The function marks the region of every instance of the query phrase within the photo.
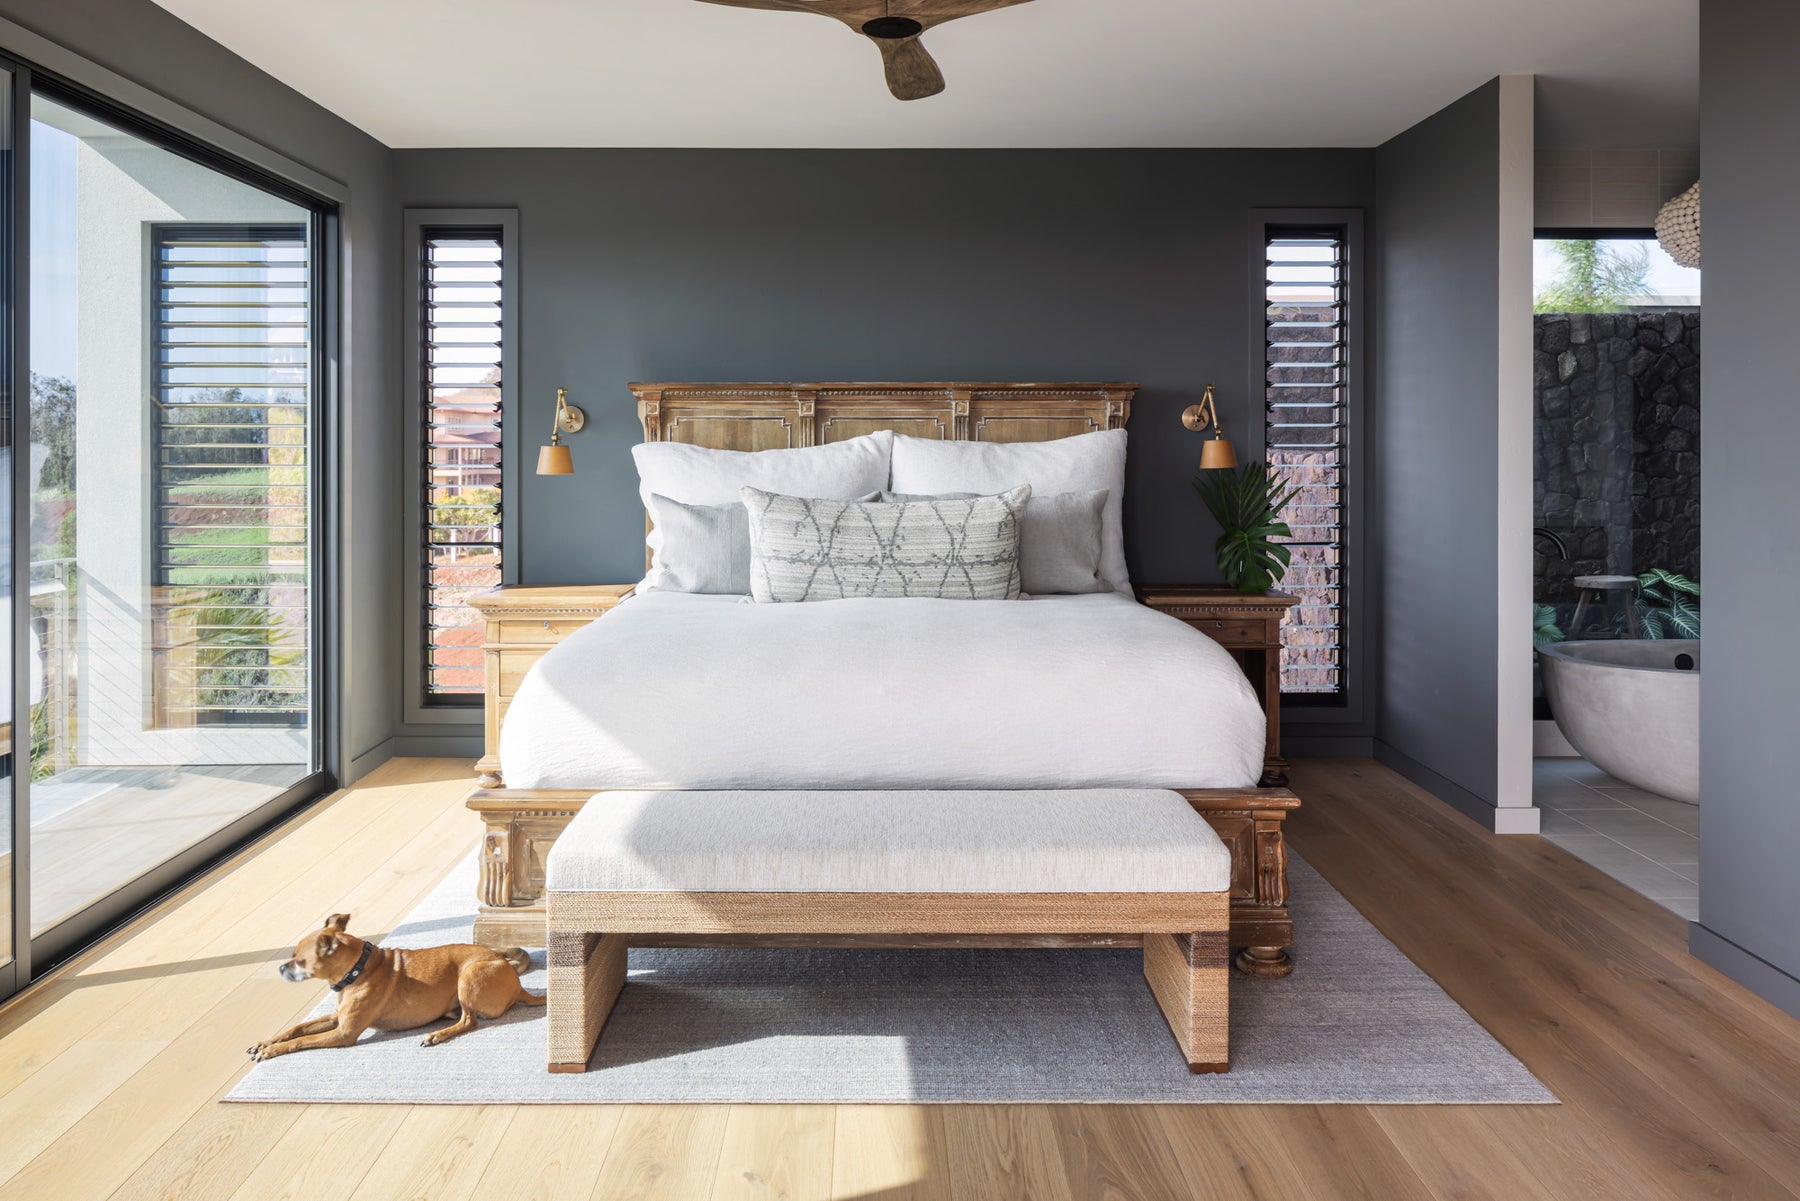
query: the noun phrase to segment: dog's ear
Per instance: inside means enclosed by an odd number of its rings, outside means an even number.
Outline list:
[[[344,931],[350,919],[350,915],[346,913],[337,913],[328,916],[324,921],[323,925],[325,929]]]

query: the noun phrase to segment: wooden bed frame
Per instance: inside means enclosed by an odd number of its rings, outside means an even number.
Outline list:
[[[631,383],[646,441],[676,441],[719,449],[756,450],[819,445],[886,429],[919,437],[1000,442],[1041,441],[1125,426],[1137,384],[1128,383]],[[507,789],[497,753],[497,730],[511,691],[491,656],[487,679],[488,753],[480,765],[481,780],[466,803],[484,822],[475,938],[486,946],[545,945],[545,861],[555,838],[596,789],[560,790]],[[1232,853],[1231,938],[1238,968],[1256,976],[1282,977],[1292,969],[1288,949],[1293,944],[1283,820],[1301,802],[1285,787],[1179,790],[1214,827]],[[771,945],[1137,945],[1137,934],[1096,935],[868,937],[777,936],[712,940]],[[540,638],[546,647],[605,612],[623,590],[611,589],[604,603],[571,600],[544,608]]]

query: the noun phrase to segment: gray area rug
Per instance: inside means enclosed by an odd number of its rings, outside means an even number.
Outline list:
[[[229,1101],[455,1103],[1554,1103],[1554,1095],[1307,865],[1295,857],[1290,868],[1302,952],[1290,977],[1269,982],[1232,974],[1231,1072],[1221,1076],[1190,1076],[1145,983],[1137,950],[868,951],[748,950],[632,950],[628,981],[585,1075],[545,1071],[545,1009],[516,1007],[505,1017],[440,1047],[420,1047],[422,1032],[370,1033],[354,1047],[297,1053],[255,1066],[228,1097]],[[470,940],[476,867],[472,858],[458,867],[384,943],[412,947]],[[544,990],[543,953],[537,950],[527,987]]]

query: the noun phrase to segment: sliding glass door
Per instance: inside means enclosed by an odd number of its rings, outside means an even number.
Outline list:
[[[0,90],[29,120],[0,123],[25,135],[5,201],[23,207],[24,302],[12,323],[29,331],[8,348],[9,388],[5,413],[7,496],[23,506],[19,540],[7,540],[9,674],[6,806],[6,878],[8,955],[22,939],[38,963],[81,941],[322,785],[319,524],[321,500],[321,208],[120,114],[91,105],[42,82]],[[25,804],[10,803],[15,781]]]
[[[15,849],[15,833],[23,824],[22,797],[14,794],[15,747],[22,746],[29,734],[14,721],[16,701],[13,646],[22,624],[22,607],[15,598],[23,591],[15,582],[13,465],[17,446],[26,440],[15,433],[25,417],[15,388],[17,360],[14,346],[18,312],[13,298],[19,260],[14,245],[15,217],[13,180],[17,178],[17,159],[13,146],[13,106],[15,79],[12,71],[0,65],[0,592],[6,597],[0,609],[6,619],[0,622],[0,865],[0,978],[0,997],[5,997],[25,982],[16,948],[18,941],[28,937],[28,915],[19,903],[20,861]]]

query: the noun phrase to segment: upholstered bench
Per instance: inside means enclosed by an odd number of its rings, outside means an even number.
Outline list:
[[[967,945],[1049,944],[1058,936],[1108,936],[1110,946],[1142,942],[1144,974],[1192,1072],[1224,1072],[1228,1061],[1229,852],[1207,822],[1176,792],[1159,790],[918,791],[608,792],[589,800],[557,840],[547,862],[550,1071],[582,1072],[625,981],[627,948],[675,938],[685,945],[747,941],[744,936],[839,936],[969,937]]]

